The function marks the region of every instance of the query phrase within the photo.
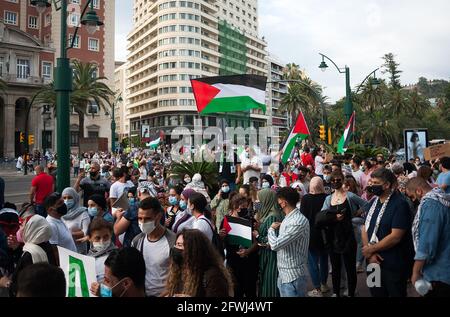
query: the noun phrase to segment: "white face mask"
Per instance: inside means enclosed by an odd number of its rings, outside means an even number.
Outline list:
[[[139,222],[139,226],[141,231],[147,235],[152,233],[156,228],[155,222],[153,221],[150,222],[142,223]]]
[[[110,241],[105,241],[103,242],[93,242],[92,244],[94,249],[98,251],[103,251],[107,249],[111,243]]]

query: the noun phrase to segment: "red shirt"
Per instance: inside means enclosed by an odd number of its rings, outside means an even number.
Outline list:
[[[283,175],[285,178],[287,187],[291,186],[290,185],[298,180],[298,174],[292,173],[294,174],[290,175],[286,172],[282,173],[282,177]]]
[[[43,204],[46,197],[50,195],[53,191],[54,180],[53,177],[45,173],[42,173],[33,178],[32,183],[32,187],[36,187],[35,198],[35,203],[39,205]]]
[[[309,165],[314,166],[314,161],[311,154],[309,153],[302,153],[301,156],[302,165],[306,167]]]

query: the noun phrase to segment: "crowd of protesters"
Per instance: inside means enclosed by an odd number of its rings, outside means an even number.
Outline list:
[[[333,158],[321,147],[313,148],[299,145],[287,163],[277,162],[270,164],[250,146],[238,155],[235,151],[229,160],[222,158],[216,163],[219,178],[215,187],[208,187],[201,174],[188,172],[176,179],[171,172],[172,161],[167,146],[155,151],[135,151],[129,154],[88,153],[72,157],[74,184],[60,193],[55,192],[56,158],[46,158],[46,165],[36,164],[28,201],[19,207],[0,199],[0,293],[6,296],[65,296],[65,278],[59,266],[57,246],[95,258],[97,282],[89,286],[92,295],[104,297],[290,297],[357,296],[358,274],[371,274],[367,267],[379,266],[381,285],[368,286],[373,297],[407,297],[407,286],[410,282],[421,296],[450,296],[450,158],[446,157],[432,162],[423,162],[419,159],[401,164],[392,157],[358,157],[350,154]],[[245,221],[251,225],[251,247],[244,247],[228,237],[227,223]],[[125,198],[128,202],[126,211],[115,204]],[[43,291],[38,286],[43,283],[49,286]]]

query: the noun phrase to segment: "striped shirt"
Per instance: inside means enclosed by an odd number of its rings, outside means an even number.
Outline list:
[[[307,262],[310,232],[310,227],[307,218],[302,215],[299,209],[295,208],[290,214],[286,216],[281,225],[278,236],[273,228],[270,228],[268,232],[268,241],[272,250],[277,252],[277,265],[282,284],[290,283],[296,280],[300,277],[306,275],[306,266]]]

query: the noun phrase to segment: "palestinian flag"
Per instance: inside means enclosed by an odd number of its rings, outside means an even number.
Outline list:
[[[159,138],[147,144],[147,146],[153,149],[154,149],[158,148],[159,144],[160,146],[161,138]]]
[[[300,112],[297,121],[288,138],[283,148],[282,153],[282,164],[286,164],[291,156],[297,142],[305,140],[310,134],[308,127],[302,112]]]
[[[355,129],[355,112],[354,112],[344,132],[344,134],[340,140],[339,144],[338,145],[338,150],[337,152],[342,155],[345,154],[352,139],[353,134],[356,130]]]
[[[247,111],[251,109],[261,109],[266,113],[266,106],[265,102],[267,77],[252,75],[234,75],[228,76],[210,77],[191,80],[191,83],[199,114],[205,114],[235,112]]]
[[[225,216],[223,224],[223,228],[226,230],[227,234],[226,239],[229,244],[234,245],[241,246],[245,248],[250,248],[252,245],[252,230],[251,221],[245,219],[227,216]]]

